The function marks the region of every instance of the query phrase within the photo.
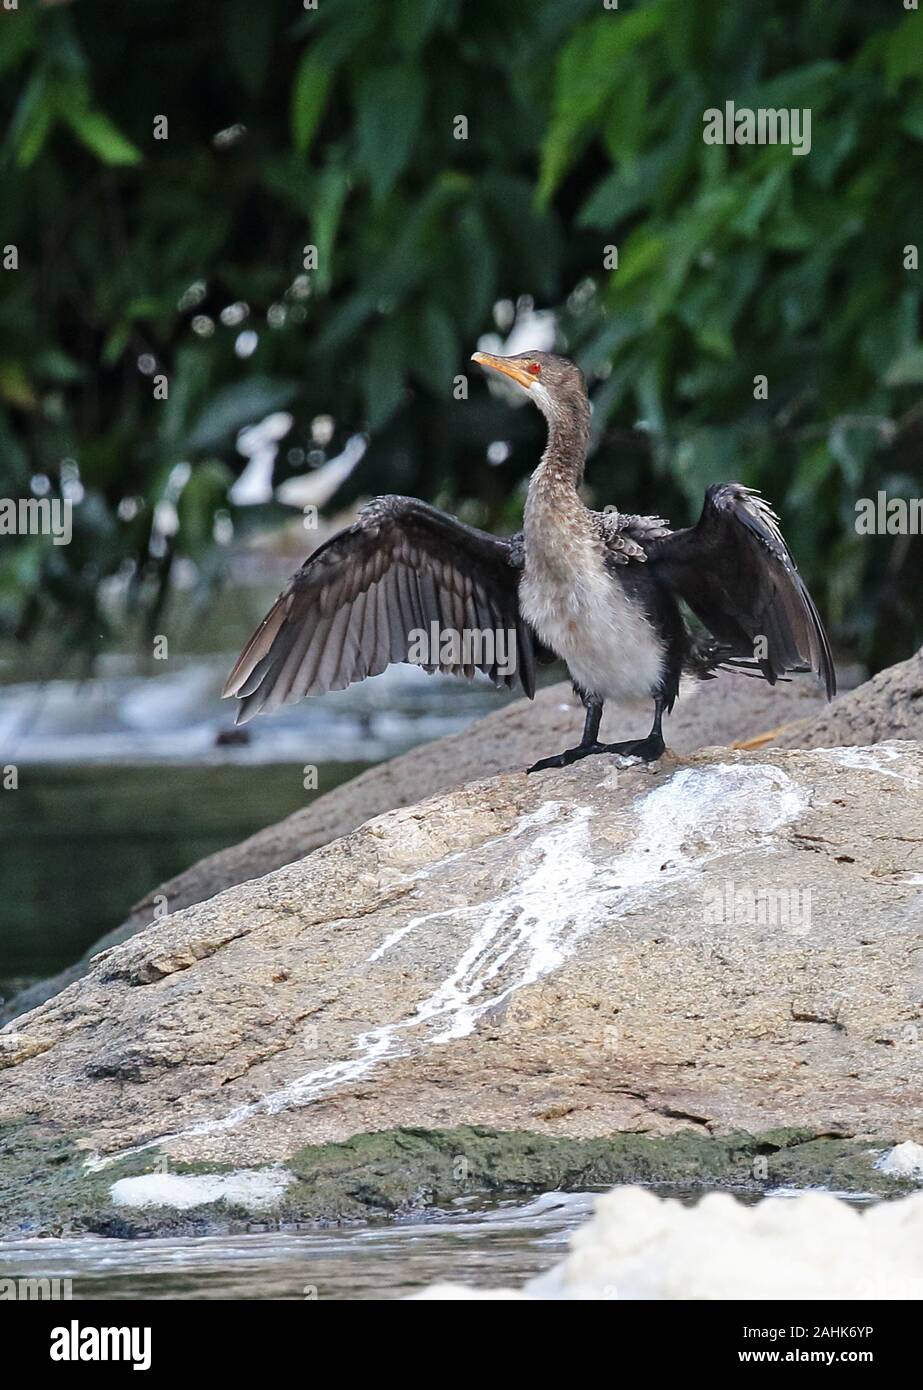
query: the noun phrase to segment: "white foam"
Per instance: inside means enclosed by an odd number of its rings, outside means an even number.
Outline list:
[[[178,1210],[186,1210],[224,1200],[231,1204],[256,1212],[272,1207],[294,1179],[294,1175],[281,1168],[264,1168],[212,1174],[152,1173],[119,1179],[109,1188],[113,1205],[140,1209],[165,1206]]]
[[[889,1176],[900,1177],[923,1178],[923,1146],[910,1140],[897,1145],[879,1158],[875,1165],[876,1169]]]
[[[566,1260],[519,1290],[483,1291],[438,1284],[416,1297],[444,1299],[493,1296],[535,1299],[703,1300],[768,1299],[918,1299],[923,1297],[923,1193],[859,1209],[830,1194],[806,1193],[783,1202],[769,1197],[750,1207],[725,1194],[709,1194],[690,1209],[674,1198],[662,1199],[636,1187],[620,1187],[598,1200],[594,1218],[574,1235]]]

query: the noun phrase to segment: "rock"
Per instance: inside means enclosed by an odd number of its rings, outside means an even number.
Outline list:
[[[895,1183],[872,1168],[879,1151],[901,1141],[923,1142],[923,862],[923,744],[894,742],[863,750],[708,750],[641,768],[600,756],[560,772],[489,777],[379,817],[305,858],[167,917],[94,959],[87,976],[0,1033],[1,1119],[13,1133],[31,1125],[113,1161],[113,1180],[165,1163],[210,1172],[296,1165],[365,1131],[478,1129],[525,1133],[534,1146],[623,1135],[715,1137],[796,1127],[805,1136],[839,1136],[870,1149],[861,1182]],[[0,1190],[18,1190],[0,1162]],[[84,1178],[74,1165],[75,1211]],[[95,1202],[107,1170],[95,1170]],[[493,1173],[502,1186],[502,1150]]]
[[[687,1128],[665,1136],[625,1133],[597,1138],[574,1139],[469,1126],[440,1131],[414,1127],[360,1134],[342,1142],[303,1147],[281,1163],[254,1170],[178,1163],[156,1148],[146,1148],[101,1165],[51,1127],[25,1124],[0,1125],[0,1235],[95,1234],[125,1238],[154,1235],[190,1237],[399,1218],[420,1219],[424,1212],[503,1197],[520,1201],[551,1192],[581,1192],[610,1185],[643,1182],[684,1191],[722,1187],[748,1196],[820,1185],[844,1193],[893,1195],[918,1189],[906,1176],[884,1176],[871,1164],[876,1152],[861,1142],[792,1129],[716,1137]]]
[[[544,755],[579,740],[584,712],[567,683],[542,689],[534,702],[518,700],[459,732],[376,766],[239,844],[209,856],[154,889],[135,906],[125,922],[95,943],[81,961],[56,975],[31,986],[0,1007],[0,1025],[45,1001],[85,973],[90,957],[134,934],[153,920],[155,905],[167,901],[172,912],[206,899],[228,887],[265,874],[355,829],[368,818],[477,778],[525,768]],[[817,687],[807,679],[771,687],[751,678],[729,675],[722,679],[687,687],[665,727],[670,748],[681,754],[709,745],[745,740],[820,711],[826,702]],[[613,739],[645,733],[650,724],[648,704],[607,707],[602,731]]]
[[[855,689],[844,694],[828,705],[821,706],[818,711],[783,727],[773,741],[775,747],[827,747],[867,745],[891,739],[923,740],[923,649],[909,659],[885,670]]]

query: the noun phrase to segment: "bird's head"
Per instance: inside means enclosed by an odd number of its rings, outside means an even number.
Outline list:
[[[547,417],[551,418],[572,412],[575,407],[581,411],[587,409],[587,389],[582,371],[569,359],[548,352],[523,352],[507,357],[484,352],[475,352],[471,360],[507,376],[526,392]]]

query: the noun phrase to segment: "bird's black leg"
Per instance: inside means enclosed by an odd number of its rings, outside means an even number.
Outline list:
[[[561,768],[592,754],[604,751],[604,746],[597,742],[598,734],[603,708],[603,701],[580,690],[575,687],[575,691],[580,697],[585,707],[586,715],[583,734],[580,744],[557,755],[541,760],[528,769],[529,773],[552,768]]]
[[[603,745],[597,741],[603,703],[578,691],[587,711],[584,732],[580,745],[538,762],[528,769],[529,773],[547,769],[564,767],[589,755],[600,753],[611,753],[626,757],[637,757],[646,762],[654,761],[663,755],[665,745],[661,727],[664,703],[662,696],[655,697],[655,710],[652,728],[647,738]]]
[[[649,735],[644,739],[604,745],[600,750],[621,755],[638,757],[645,762],[651,762],[661,757],[665,750],[665,746],[661,726],[664,702],[662,697],[658,696],[655,700],[655,709],[653,725]]]

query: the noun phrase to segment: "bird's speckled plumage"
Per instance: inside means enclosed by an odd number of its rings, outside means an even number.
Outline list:
[[[632,536],[585,507],[578,494],[589,436],[590,410],[581,374],[570,390],[543,386],[536,401],[548,420],[548,442],[541,461],[530,481],[524,512],[524,568],[519,590],[521,612],[542,643],[564,660],[578,689],[602,701],[610,697],[647,695],[662,682],[665,656],[664,643],[643,608],[613,575],[613,566],[645,552]],[[542,358],[543,379],[547,368]]]

